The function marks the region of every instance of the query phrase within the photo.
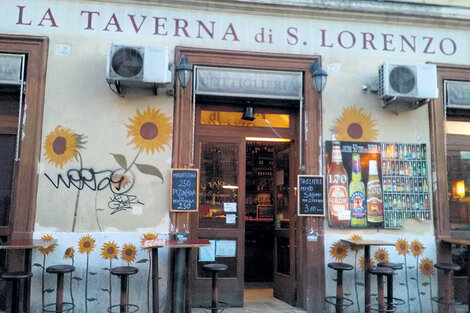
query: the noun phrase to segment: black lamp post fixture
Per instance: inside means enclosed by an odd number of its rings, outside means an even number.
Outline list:
[[[187,57],[186,55],[182,55],[178,64],[175,69],[179,81],[182,87],[185,88],[188,86],[192,73],[193,70],[191,66],[188,62]]]
[[[322,69],[317,60],[316,62],[311,63],[310,68],[310,70],[312,74],[313,84],[316,91],[320,96],[321,98],[321,95],[326,85],[327,78],[328,74]]]

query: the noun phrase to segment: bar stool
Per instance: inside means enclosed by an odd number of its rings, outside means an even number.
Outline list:
[[[387,305],[388,307],[395,306],[399,306],[405,304],[405,301],[399,298],[394,298],[393,293],[393,275],[389,276],[387,276]],[[399,263],[393,263],[387,262],[389,263],[378,263],[378,267],[387,267],[393,269],[395,273],[395,271],[403,269],[403,264]]]
[[[44,306],[43,312],[52,312],[56,313],[63,312],[68,312],[74,309],[74,304],[69,302],[63,302],[63,297],[64,275],[66,273],[71,273],[75,271],[75,267],[71,265],[57,265],[51,266],[46,268],[46,272],[52,274],[57,274],[56,302]]]
[[[386,275],[388,280],[393,276],[394,270],[388,267],[377,267],[375,268],[368,269],[369,273],[377,276],[377,281],[378,301],[378,305],[372,304],[368,305],[369,310],[376,311],[380,313],[384,313],[395,312],[396,308],[393,304],[389,304],[385,305],[385,299],[383,279]]]
[[[20,311],[20,285],[21,281],[26,280],[32,277],[32,273],[30,272],[6,272],[1,274],[0,275],[0,279],[2,279],[6,281],[11,281],[12,283],[12,292],[11,301],[12,299],[11,313],[19,313]]]
[[[325,302],[334,305],[337,313],[342,313],[345,307],[353,305],[355,303],[350,299],[343,297],[343,271],[349,271],[353,269],[352,265],[345,263],[331,262],[333,263],[328,263],[328,267],[336,271],[337,271],[337,279],[336,296],[325,297]]]
[[[449,312],[450,306],[457,305],[461,305],[461,303],[456,302],[452,300],[452,282],[453,272],[458,271],[462,268],[459,265],[451,263],[435,263],[434,267],[443,272],[444,278],[444,294],[445,294],[444,298],[436,297],[432,297],[432,300],[437,303],[446,307],[445,312]]]
[[[121,279],[120,302],[120,304],[108,307],[107,311],[110,313],[126,313],[124,312],[131,313],[136,313],[139,309],[138,305],[128,303],[128,280],[129,276],[138,273],[138,268],[130,266],[122,266],[120,267],[115,267],[110,270],[111,274],[116,276]],[[113,310],[119,307],[119,311]]]
[[[217,313],[221,312],[229,306],[225,303],[219,301],[218,292],[218,273],[227,270],[228,266],[224,264],[221,264],[213,263],[211,264],[207,264],[203,266],[203,269],[209,272],[211,272],[212,276],[212,289],[211,308],[211,313]],[[206,310],[207,308],[202,307]]]

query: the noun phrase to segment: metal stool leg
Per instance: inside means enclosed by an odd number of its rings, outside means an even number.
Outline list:
[[[20,281],[18,280],[13,280],[12,283],[12,300],[11,298],[12,303],[12,307],[11,312],[14,313],[19,313],[20,303],[19,294],[20,296]]]
[[[377,281],[378,287],[377,285],[378,296],[379,308],[379,312],[386,312],[385,307],[384,292],[383,275],[377,275]]]
[[[217,284],[218,278],[218,273],[215,271],[213,271],[212,274],[212,308],[211,312],[214,313],[218,313],[218,282]]]
[[[388,278],[387,276],[387,308],[392,308],[394,300],[393,295],[393,276],[389,276]]]
[[[342,270],[338,270],[337,273],[337,281],[336,300],[336,313],[342,313],[343,311],[343,272]]]
[[[123,313],[127,312],[127,303],[128,305],[127,296],[127,285],[128,279],[127,275],[123,275],[121,278],[121,284],[120,303],[120,312]]]
[[[63,308],[63,290],[64,278],[64,274],[62,273],[58,273],[57,276],[57,280],[56,299],[56,311],[58,312],[62,312]]]

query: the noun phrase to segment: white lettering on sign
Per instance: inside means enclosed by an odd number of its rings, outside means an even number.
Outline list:
[[[30,34],[52,35],[60,31],[60,35],[68,35],[102,37],[104,40],[135,39],[173,45],[192,44],[198,46],[203,45],[215,48],[277,52],[291,52],[294,46],[296,53],[344,53],[358,55],[380,55],[390,57],[414,56],[425,61],[451,61],[457,58],[463,63],[468,62],[469,56],[465,32],[455,29],[451,31],[434,27],[430,27],[368,24],[364,23],[347,23],[314,19],[276,18],[247,14],[239,15],[222,12],[200,12],[156,6],[117,4],[110,6],[105,3],[34,0],[23,0],[20,5],[15,1],[2,1],[1,6],[2,12],[8,12],[0,22],[0,28],[6,33],[22,33],[26,31]],[[331,72],[340,71],[339,63],[328,67]]]

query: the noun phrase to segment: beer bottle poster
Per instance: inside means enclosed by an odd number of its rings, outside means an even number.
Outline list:
[[[426,144],[355,142],[341,142],[325,141],[325,157],[327,173],[325,185],[326,203],[329,226],[336,228],[377,228],[400,229],[405,219],[413,218],[425,221],[430,221],[428,167],[426,157]]]

